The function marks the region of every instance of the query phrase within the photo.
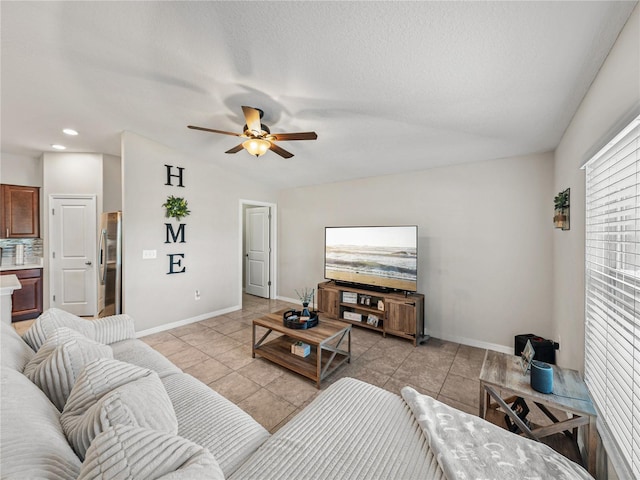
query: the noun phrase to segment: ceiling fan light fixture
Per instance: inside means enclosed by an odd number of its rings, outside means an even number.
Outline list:
[[[269,127],[259,122],[263,114],[262,110],[251,107],[243,106],[242,108],[246,122],[243,129],[242,133],[238,133],[190,125],[187,128],[244,138],[245,141],[224,152],[227,154],[235,154],[244,149],[252,155],[258,157],[264,154],[269,150],[283,158],[287,159],[295,156],[291,153],[281,147],[276,143],[282,141],[305,140],[316,140],[318,135],[314,132],[281,133],[271,134]]]
[[[252,138],[242,143],[243,148],[244,148],[252,155],[258,157],[262,155],[268,151],[271,145],[269,141],[262,139],[256,138]]]

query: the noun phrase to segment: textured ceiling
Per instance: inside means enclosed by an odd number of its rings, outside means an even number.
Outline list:
[[[282,187],[421,170],[429,167],[554,150],[636,2],[309,2],[1,2],[1,152],[36,157],[55,143],[65,143],[70,151],[120,154],[120,132],[132,131],[207,162]],[[188,130],[187,124],[240,132],[244,123],[240,105],[254,106],[265,110],[263,121],[274,132],[317,131],[319,140],[279,143],[296,155],[287,161],[270,152],[258,159],[243,151],[232,156],[222,153],[239,142],[233,137]],[[72,139],[60,133],[63,127],[77,128],[81,135]]]

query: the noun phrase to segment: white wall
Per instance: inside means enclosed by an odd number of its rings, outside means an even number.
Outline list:
[[[137,332],[150,333],[176,324],[209,317],[214,314],[239,308],[241,295],[241,256],[240,199],[274,202],[277,194],[263,186],[224,171],[209,162],[197,159],[130,132],[125,132],[122,137],[123,198],[124,280],[124,311],[135,318]],[[164,210],[161,206],[169,195],[184,197],[192,213],[182,221],[186,226],[186,243],[165,243],[166,232]],[[184,188],[166,185],[166,164],[184,168],[183,178]],[[169,275],[168,253],[184,253],[185,273]],[[142,250],[157,250],[157,258],[153,260],[142,260]],[[201,291],[201,299],[196,301],[194,297],[196,289]],[[177,231],[178,222],[171,222]]]
[[[43,153],[43,182],[46,195],[53,194],[94,194],[99,195],[98,204],[102,204],[102,154],[78,153]]]
[[[426,332],[435,337],[513,352],[514,334],[533,332],[545,336],[551,336],[552,276],[553,154],[541,154],[432,169],[417,173],[379,177],[282,191],[279,196],[279,296],[297,298],[293,290],[315,285],[323,279],[324,227],[334,225],[390,225],[417,224],[419,228],[419,291],[426,296]]]
[[[555,153],[555,193],[571,187],[571,231],[554,231],[554,288],[555,292],[553,312],[554,338],[562,338],[561,348],[557,358],[559,364],[583,371],[584,361],[584,319],[585,191],[584,171],[579,168],[604,142],[611,139],[616,125],[632,111],[637,111],[640,103],[640,8],[636,7],[566,131]]]
[[[104,212],[108,212],[117,211],[122,209],[122,177],[121,158],[114,156],[105,154],[103,157],[103,202],[102,206]]]
[[[8,184],[32,186],[42,187],[43,183],[42,161],[41,158],[33,158],[19,155],[4,153],[0,153],[0,183]]]

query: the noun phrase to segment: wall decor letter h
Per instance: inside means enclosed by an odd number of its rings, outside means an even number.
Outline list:
[[[178,187],[182,187],[184,188],[182,175],[184,168],[182,167],[176,167],[178,171],[178,173],[176,174],[172,173],[173,166],[165,164],[167,176],[167,181],[165,185],[173,186],[172,181],[172,177],[174,177],[178,179]]]

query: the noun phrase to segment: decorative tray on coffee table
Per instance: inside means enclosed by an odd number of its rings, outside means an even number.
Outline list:
[[[317,312],[310,312],[310,318],[305,320],[301,320],[302,316],[302,312],[295,310],[289,310],[283,313],[283,325],[288,328],[295,329],[305,329],[312,328],[318,325],[319,320]]]

